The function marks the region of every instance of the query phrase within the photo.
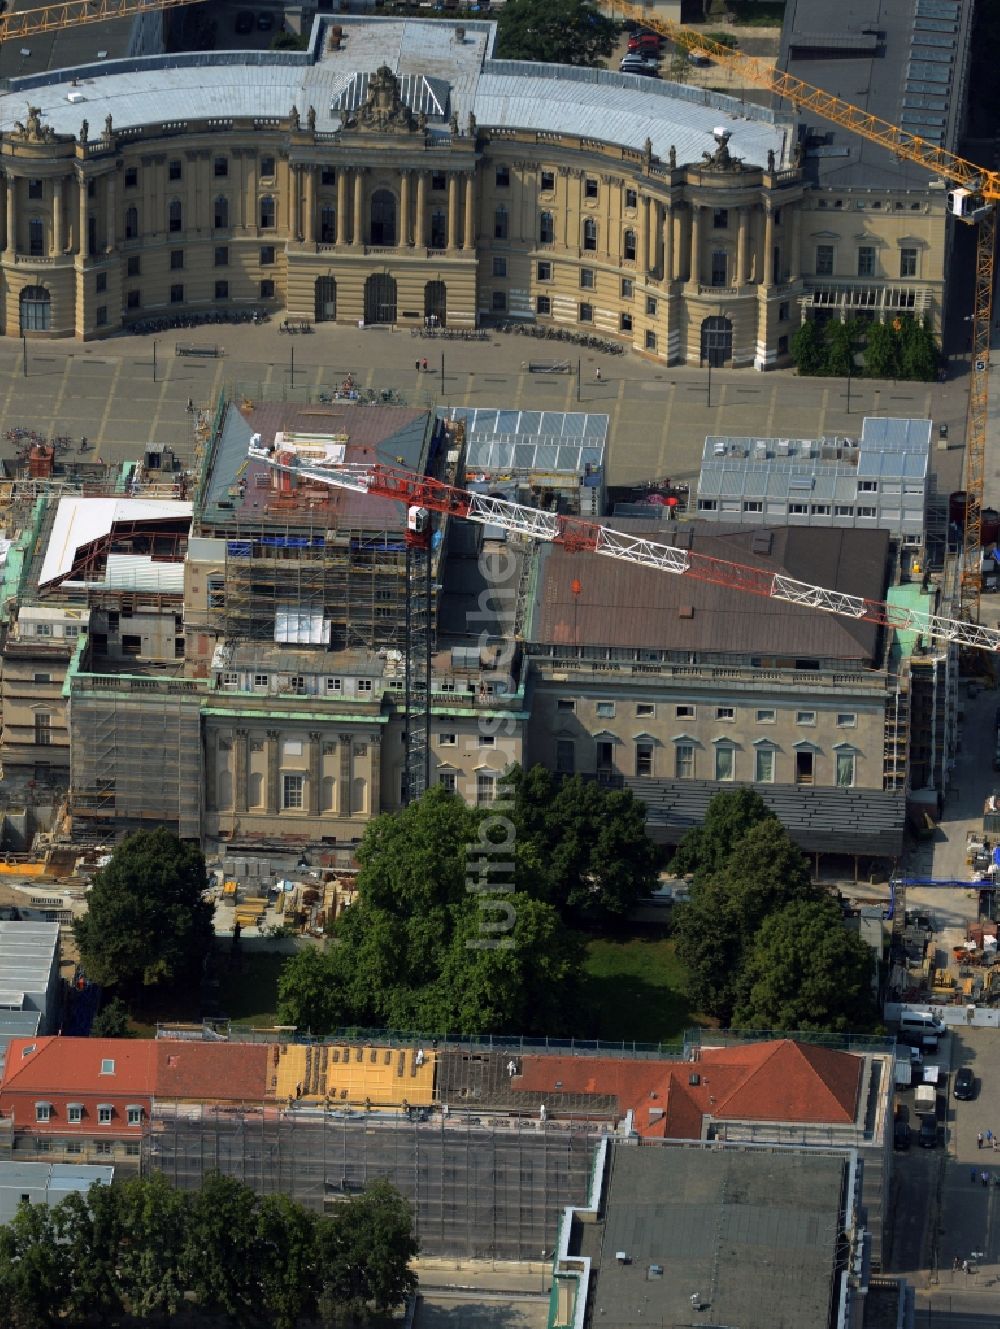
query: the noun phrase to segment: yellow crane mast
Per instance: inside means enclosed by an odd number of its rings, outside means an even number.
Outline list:
[[[62,2],[20,11],[9,11],[0,15],[0,43],[82,25],[124,18],[131,18],[144,13],[160,11],[186,4],[199,3],[203,0],[62,0]]]
[[[635,22],[670,39],[683,51],[700,50],[746,82],[792,102],[797,108],[823,118],[944,179],[949,186],[948,207],[954,216],[977,227],[977,242],[972,345],[972,367],[966,441],[965,481],[966,503],[961,578],[962,605],[966,613],[975,620],[979,618],[981,583],[980,559],[988,404],[988,382],[996,236],[996,205],[1000,197],[1000,172],[986,169],[765,62],[746,55],[625,0],[608,0],[607,7],[612,16]]]

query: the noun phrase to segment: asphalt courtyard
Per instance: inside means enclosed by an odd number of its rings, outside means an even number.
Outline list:
[[[968,383],[963,372],[934,385],[877,381],[798,378],[792,371],[712,370],[687,367],[666,368],[629,352],[621,357],[499,332],[483,343],[432,340],[385,328],[358,329],[319,324],[311,335],[281,334],[278,319],[263,325],[222,325],[150,335],[124,335],[99,342],[33,341],[0,340],[0,456],[11,456],[15,445],[2,435],[16,425],[49,435],[91,440],[102,460],[115,462],[139,456],[148,444],[172,445],[184,460],[193,456],[194,436],[187,402],[209,407],[223,390],[239,397],[307,400],[342,383],[349,371],[360,388],[392,389],[409,404],[589,411],[611,415],[608,482],[617,485],[667,476],[688,482],[696,477],[706,434],[790,437],[857,436],[864,414],[930,417],[936,426],[932,463],[941,493],[959,487]],[[219,350],[219,355],[177,355],[177,345]],[[948,424],[950,447],[937,449],[937,425]],[[532,372],[528,365],[566,365],[567,372]]]

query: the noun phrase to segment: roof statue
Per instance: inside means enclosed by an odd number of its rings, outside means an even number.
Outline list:
[[[15,121],[14,135],[21,138],[30,143],[45,143],[54,142],[55,134],[51,126],[41,124],[41,108],[28,105],[26,122]]]
[[[401,99],[399,79],[387,65],[382,65],[371,78],[366,98],[355,116],[341,114],[341,124],[347,127],[385,133],[390,132],[413,131],[417,124],[411,112]]]
[[[769,149],[767,153],[767,167],[768,173],[773,174],[776,168],[776,155],[774,149]]]
[[[449,120],[449,125],[450,131],[453,136],[457,136],[459,132],[459,125],[457,112],[453,111]]]
[[[728,146],[732,131],[718,127],[713,130],[713,136],[717,144],[716,150],[711,153],[706,151],[702,153],[704,164],[703,168],[712,171],[739,171],[743,169],[742,160],[731,155]]]
[[[81,123],[79,134],[79,143],[84,144],[88,143],[89,129],[89,122],[85,117]]]
[[[317,113],[314,105],[309,105],[307,112],[307,126],[310,133],[316,133]]]
[[[671,144],[669,150],[669,165],[671,169],[676,168],[677,164],[677,151],[675,145]]]

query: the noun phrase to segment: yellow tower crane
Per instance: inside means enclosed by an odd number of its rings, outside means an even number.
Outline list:
[[[963,611],[976,622],[979,617],[981,582],[981,536],[988,415],[988,382],[996,233],[996,206],[1000,196],[1000,173],[985,169],[765,62],[743,54],[625,0],[608,0],[607,7],[611,15],[635,22],[674,41],[682,51],[699,50],[745,80],[870,141],[942,178],[948,186],[948,208],[956,218],[977,227],[977,243],[972,345],[972,371],[966,441],[965,478],[966,502],[961,581]]]
[[[198,3],[202,0],[61,0],[61,2],[19,11],[10,11],[0,14],[0,43],[87,24],[137,16],[144,13],[160,11],[186,4]]]

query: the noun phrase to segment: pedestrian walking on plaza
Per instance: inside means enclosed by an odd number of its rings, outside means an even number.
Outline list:
[[[600,382],[602,378],[602,372],[600,366],[595,368],[595,378],[597,382]]]
[[[989,1184],[989,1173],[984,1169],[981,1174],[981,1178],[982,1184],[984,1188],[988,1188]]]
[[[419,373],[421,369],[421,363],[418,358],[415,363],[415,370]]]
[[[957,1271],[960,1267],[960,1259],[958,1255],[955,1255],[953,1262],[953,1271]]]
[[[986,1133],[986,1140],[989,1145],[992,1145],[993,1137],[994,1139],[992,1130],[988,1129]]]
[[[981,1132],[977,1134],[977,1147],[982,1150],[983,1144],[983,1136]]]
[[[426,357],[422,359],[422,368],[423,372],[428,372],[428,361]]]
[[[969,1273],[969,1262],[967,1259],[963,1259],[962,1264],[962,1271],[967,1274]]]

